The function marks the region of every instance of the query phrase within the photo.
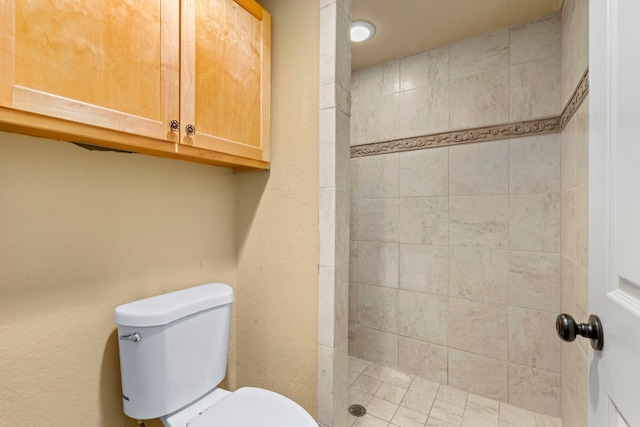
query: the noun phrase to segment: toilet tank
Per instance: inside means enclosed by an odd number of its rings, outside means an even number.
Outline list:
[[[212,283],[156,296],[118,306],[115,310],[115,321],[118,327],[123,406],[125,414],[137,420],[157,418],[171,413],[193,402],[217,386],[225,378],[226,371],[233,290],[229,285]]]

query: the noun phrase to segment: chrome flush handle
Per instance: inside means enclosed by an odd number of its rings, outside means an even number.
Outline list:
[[[138,342],[141,341],[142,337],[140,333],[136,332],[136,333],[125,335],[120,335],[119,339],[124,340],[129,340],[134,342]]]

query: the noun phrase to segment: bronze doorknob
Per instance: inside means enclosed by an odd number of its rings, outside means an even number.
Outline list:
[[[600,319],[595,315],[590,315],[588,323],[576,323],[573,317],[568,314],[564,313],[557,316],[556,329],[558,335],[563,341],[572,342],[578,335],[590,339],[591,345],[594,350],[602,350],[603,346],[603,331]]]

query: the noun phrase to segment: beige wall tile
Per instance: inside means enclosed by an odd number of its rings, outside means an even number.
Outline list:
[[[398,235],[399,199],[393,198],[384,198],[380,199],[358,199],[352,200],[351,207],[351,214],[353,226],[352,240],[382,242],[398,242]]]
[[[589,308],[589,283],[588,277],[589,273],[587,269],[579,265],[575,265],[575,296],[576,310],[575,312],[576,320],[580,322],[587,322],[590,313]],[[586,355],[587,340],[580,340],[585,344],[583,348]]]
[[[510,66],[510,121],[528,120],[559,115],[563,107],[560,102],[560,56],[556,55],[529,62]]]
[[[406,91],[400,92],[399,135],[400,138],[419,136],[434,133],[443,132],[449,130],[449,81],[440,82]]]
[[[400,90],[404,91],[441,82],[445,82],[449,80],[449,46],[433,49],[425,52],[400,59]]]
[[[560,194],[556,193],[545,194],[511,195],[509,213],[509,249],[520,250],[554,252],[560,252]]]
[[[354,282],[349,282],[349,298],[348,305],[349,303],[348,313],[348,317],[349,323],[357,323],[357,318],[358,296],[358,284]]]
[[[334,349],[322,345],[318,345],[318,394],[323,396],[333,396],[334,364]],[[318,421],[326,424],[330,424],[333,417],[333,399],[330,397],[328,398],[318,399]]]
[[[350,200],[348,190],[340,188],[320,188],[318,197],[320,206],[319,217],[319,227],[334,238],[321,237],[320,252],[320,265],[325,266],[334,267],[347,264],[349,262],[350,206]]]
[[[336,415],[347,411],[348,401],[348,385],[349,378],[348,371],[347,340],[344,339],[337,343],[334,349],[334,366],[333,389],[333,399],[334,421],[338,415]]]
[[[383,243],[362,241],[358,243],[359,252],[358,261],[358,277],[360,283],[383,286],[393,288],[398,288],[398,245],[394,243]]]
[[[358,323],[362,326],[387,332],[398,333],[398,291],[395,289],[359,284],[358,287]]]
[[[561,45],[562,59],[562,103],[566,104],[574,91],[579,80],[589,65],[589,23],[589,0],[566,0],[564,6],[562,16],[562,41]]]
[[[574,187],[576,183],[576,122],[575,117],[568,122],[561,134],[561,187],[563,191]]]
[[[337,81],[336,68],[336,50],[337,20],[337,13],[338,9],[335,4],[328,4],[327,7],[323,7],[320,11],[320,18],[324,25],[325,31],[320,32],[320,85],[335,83]]]
[[[561,263],[561,311],[568,313],[575,313],[576,311],[575,286],[576,274],[575,270],[577,266],[574,261],[563,255],[562,254]]]
[[[350,198],[349,208],[350,226],[349,232],[350,242],[357,241],[361,234],[361,224],[359,216],[361,200]]]
[[[509,307],[509,361],[515,363],[556,373],[560,373],[560,341],[556,335],[555,324],[557,313],[529,309],[517,307]]]
[[[408,245],[401,244],[399,248],[399,286],[401,289],[443,295],[447,295],[448,289],[448,250],[446,246]]]
[[[336,232],[333,243],[335,246],[335,256],[330,258],[334,261],[336,267],[347,265],[349,261],[350,253],[350,201],[349,190],[344,188],[327,189],[335,194],[336,218],[335,222]],[[320,198],[320,203],[322,203],[321,195]],[[322,188],[320,192],[324,191]]]
[[[449,252],[449,296],[497,303],[506,305],[509,301],[509,283],[508,251],[482,248],[458,248],[450,247]]]
[[[575,120],[576,142],[576,184],[582,184],[588,181],[589,175],[589,97],[587,94],[572,120]]]
[[[400,336],[398,349],[399,367],[403,371],[420,376],[427,379],[441,383],[446,383],[447,379],[447,348],[442,346]]]
[[[453,79],[506,68],[509,63],[509,29],[502,29],[450,45],[450,78]]]
[[[509,305],[554,312],[558,312],[560,308],[561,284],[561,254],[555,254],[536,252],[509,251]]]
[[[337,34],[335,51],[336,51],[335,71],[336,75],[335,82],[344,88],[350,88],[351,84],[351,63],[349,59],[351,52],[351,44],[350,39],[347,35],[350,31],[351,20],[350,19],[350,7],[338,7],[336,13],[336,30]],[[349,2],[345,0],[342,0],[336,3],[343,6]]]
[[[320,86],[319,98],[319,108],[321,109],[336,108],[342,112],[349,114],[351,106],[351,98],[350,93],[337,83],[329,83]]]
[[[563,255],[575,260],[576,256],[576,243],[577,239],[576,230],[576,199],[575,188],[562,192],[561,197],[561,233],[561,252]]]
[[[399,324],[399,334],[405,336],[442,345],[447,345],[447,330],[448,298],[445,296],[426,294],[410,291],[399,290],[399,306],[398,310]]]
[[[356,357],[364,359],[368,361],[381,364],[390,367],[398,367],[398,335],[380,331],[364,327],[360,327],[356,337],[356,346],[357,352]]]
[[[588,267],[589,247],[588,237],[589,219],[589,187],[588,183],[585,183],[575,188],[575,219],[576,241],[576,260],[578,264],[584,267]]]
[[[522,408],[552,416],[560,416],[560,374],[553,373],[510,363],[509,366],[509,403]]]
[[[351,356],[356,357],[358,353],[357,349],[357,345],[356,338],[359,334],[360,328],[355,322],[350,321],[348,327],[349,328],[348,333],[348,355]],[[357,319],[357,313],[354,318]]]
[[[460,196],[449,198],[449,242],[451,246],[478,246],[492,248],[506,248],[508,243],[508,224],[509,196]]]
[[[551,56],[559,56],[561,45],[561,16],[560,14],[530,22],[510,28],[510,64],[520,64],[545,58]]]
[[[376,156],[357,157],[353,163],[354,167],[353,171],[355,187],[350,189],[352,198],[373,198],[398,197],[399,173],[399,159],[398,154],[393,153]]]
[[[510,141],[509,154],[509,181],[510,193],[551,193],[560,191],[560,137],[556,134],[545,135],[514,139]]]
[[[447,227],[448,211],[448,199],[445,197],[417,197],[415,198],[401,198],[399,202],[400,208],[399,214],[394,220],[399,223],[399,243],[411,243],[431,245],[448,245]]]
[[[449,349],[449,385],[464,390],[492,399],[506,402],[508,397],[508,362],[492,358],[454,349]]]
[[[349,260],[349,280],[352,282],[357,282],[358,277],[357,273],[357,269],[358,263],[357,264],[358,255],[358,241],[350,240],[349,255],[350,253]]]
[[[320,188],[330,188],[335,187],[343,189],[348,188],[350,178],[349,167],[349,143],[350,133],[349,114],[335,108],[320,110],[319,119],[320,134],[319,137],[319,161],[324,166],[319,171],[319,184]]]
[[[399,138],[399,105],[400,97],[399,93],[395,93],[377,98],[373,98],[368,100],[361,100],[352,103],[351,119],[350,123],[351,131],[351,145],[356,145],[395,139]]]
[[[450,129],[458,129],[485,126],[509,122],[509,69],[505,68],[460,78],[451,81],[450,103],[451,107],[450,116]]]
[[[589,372],[588,363],[578,346],[574,345],[576,343],[562,343],[562,352],[561,403],[560,405],[563,425],[567,426],[586,427],[588,424],[587,420],[588,408],[588,384]]]
[[[336,354],[344,350],[339,348],[331,348],[319,345],[318,350],[318,364],[319,374],[318,383],[319,393],[322,392],[327,398],[319,400],[318,407],[318,420],[330,424],[335,415],[346,411],[348,398],[348,380],[347,357],[340,357],[339,361]]]
[[[346,264],[336,268],[321,266],[319,268],[319,278],[320,284],[319,288],[318,317],[318,323],[325,326],[319,330],[318,339],[319,344],[329,347],[335,347],[348,338],[349,304],[350,304],[349,297],[350,288],[348,280],[348,265]]]
[[[449,148],[449,191],[451,196],[468,195],[499,194],[508,194],[509,180],[509,141],[495,141],[491,142],[454,146]]]
[[[357,83],[352,88],[352,98],[363,101],[387,95],[398,93],[400,89],[400,67],[398,61],[392,61],[383,64],[365,69],[357,72]]]
[[[433,149],[403,152],[398,154],[399,158],[399,195],[402,197],[413,196],[447,196],[449,193],[448,185],[449,169],[449,148],[445,147]]]
[[[507,360],[508,354],[508,305],[498,305],[485,302],[475,301],[450,297],[449,302],[449,321],[448,326],[449,346],[454,348],[503,360]]]

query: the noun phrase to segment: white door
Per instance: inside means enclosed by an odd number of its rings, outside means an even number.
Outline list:
[[[590,311],[601,318],[604,334],[604,347],[602,351],[594,351],[589,373],[589,423],[591,427],[619,426],[640,427],[640,0],[590,0],[590,192],[589,196],[590,240]]]

